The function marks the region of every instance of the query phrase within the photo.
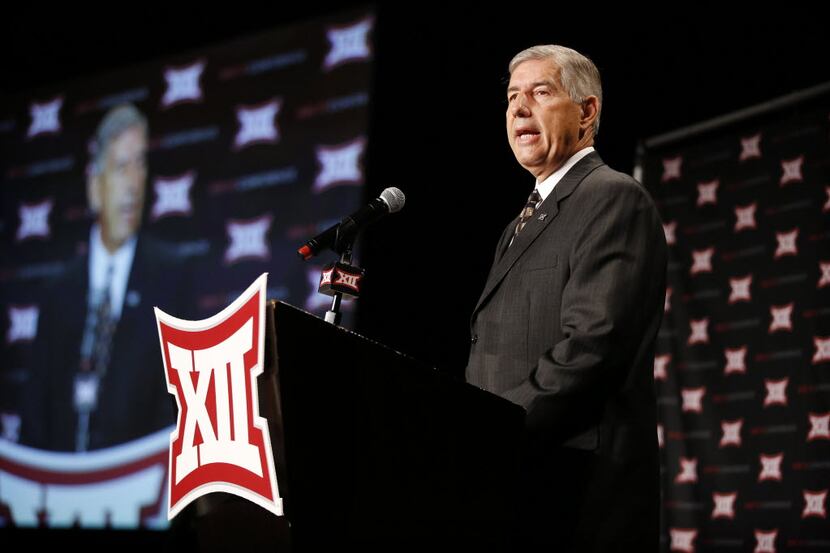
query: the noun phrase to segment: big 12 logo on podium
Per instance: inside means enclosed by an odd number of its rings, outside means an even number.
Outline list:
[[[276,478],[267,420],[259,415],[257,377],[263,372],[264,356],[265,302],[267,274],[263,274],[234,302],[218,314],[200,321],[182,320],[155,309],[168,392],[175,396],[178,407],[177,425],[170,438],[168,482],[169,488],[168,518],[171,519],[193,500],[212,492],[231,493],[253,502],[278,516],[284,514]]]

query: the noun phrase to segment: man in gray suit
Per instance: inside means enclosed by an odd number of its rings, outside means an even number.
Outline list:
[[[526,408],[526,436],[516,500],[515,547],[549,545],[556,551],[635,551],[639,553],[658,550],[659,476],[653,372],[654,345],[663,314],[667,249],[661,222],[652,199],[637,181],[606,166],[593,148],[603,103],[598,69],[587,57],[562,46],[535,46],[516,55],[511,62],[506,117],[508,140],[518,162],[535,176],[536,186],[522,215],[507,226],[498,245],[493,265],[471,320],[472,345],[466,375],[469,382]]]

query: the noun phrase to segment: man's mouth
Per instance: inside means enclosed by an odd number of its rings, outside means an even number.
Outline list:
[[[516,141],[520,144],[525,144],[533,142],[539,137],[540,133],[539,131],[533,128],[527,127],[520,127],[515,132]]]

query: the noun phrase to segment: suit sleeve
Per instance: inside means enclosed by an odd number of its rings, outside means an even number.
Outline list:
[[[527,410],[527,428],[561,437],[573,432],[576,422],[599,421],[605,400],[623,385],[636,353],[645,339],[649,322],[654,318],[654,310],[663,308],[666,244],[658,214],[650,198],[637,182],[620,180],[600,184],[592,188],[580,229],[569,251],[570,274],[562,292],[560,319],[562,339],[555,343],[538,360],[528,378],[503,395]]]

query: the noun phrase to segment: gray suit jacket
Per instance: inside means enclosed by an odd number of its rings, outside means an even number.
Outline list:
[[[497,248],[494,263],[471,320],[472,345],[466,375],[468,382],[520,405],[527,410],[522,473],[518,484],[516,534],[521,543],[547,543],[572,551],[656,551],[658,537],[659,479],[653,370],[654,344],[663,315],[667,248],[659,216],[651,198],[637,181],[606,166],[595,152],[581,159],[561,180],[508,249],[516,219],[507,226]]]

